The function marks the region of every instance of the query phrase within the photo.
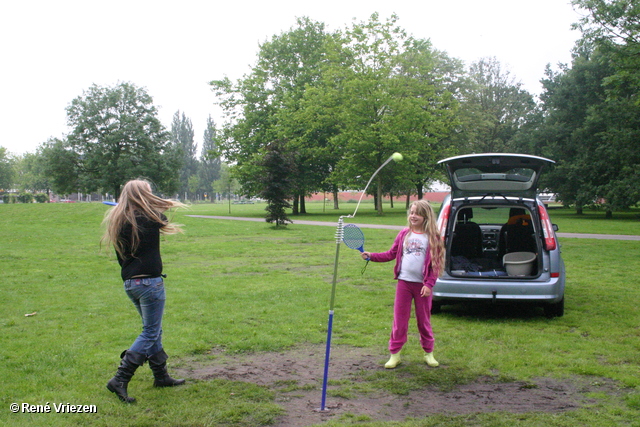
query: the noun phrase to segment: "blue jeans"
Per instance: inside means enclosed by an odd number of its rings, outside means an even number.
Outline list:
[[[129,349],[129,351],[140,353],[150,357],[163,349],[162,342],[162,320],[166,298],[163,277],[157,277],[155,278],[147,278],[129,279],[124,282],[124,288],[126,293],[134,304],[142,319],[142,331]]]

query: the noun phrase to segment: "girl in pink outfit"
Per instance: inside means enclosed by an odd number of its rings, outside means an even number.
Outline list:
[[[421,345],[425,352],[424,361],[430,366],[435,367],[439,365],[433,356],[434,340],[430,319],[432,300],[432,289],[444,266],[444,246],[437,230],[435,213],[426,199],[412,202],[408,215],[408,227],[399,232],[390,250],[380,253],[363,252],[361,256],[374,262],[387,262],[395,259],[394,278],[398,280],[394,305],[394,320],[389,345],[391,356],[384,368],[395,368],[400,362],[400,351],[406,342],[412,302],[415,304],[415,312]]]

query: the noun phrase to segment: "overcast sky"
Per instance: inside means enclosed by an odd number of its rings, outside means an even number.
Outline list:
[[[243,77],[254,63],[261,43],[295,26],[297,17],[305,16],[325,24],[330,31],[350,26],[353,21],[365,21],[376,11],[384,21],[394,12],[399,16],[398,24],[414,37],[430,39],[435,49],[442,50],[468,64],[483,57],[496,57],[531,93],[538,94],[546,64],[570,63],[572,47],[581,34],[569,28],[580,17],[567,0],[383,0],[326,0],[321,2],[304,0],[236,1],[184,0],[170,2],[163,0],[112,0],[107,2],[90,0],[5,1],[0,11],[0,83],[2,87],[0,106],[0,144],[14,154],[32,152],[50,137],[61,137],[68,132],[65,107],[92,85],[113,86],[120,82],[130,82],[140,87],[145,87],[159,109],[159,118],[169,130],[175,111],[184,112],[194,125],[196,143],[200,146],[208,115],[221,124],[220,110],[214,105],[216,100],[208,85],[209,81],[227,76],[233,80]]]

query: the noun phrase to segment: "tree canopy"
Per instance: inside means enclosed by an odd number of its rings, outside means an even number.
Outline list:
[[[446,55],[433,49],[429,42],[408,37],[396,23],[397,16],[381,23],[375,13],[369,21],[355,24],[344,32],[325,33],[323,25],[305,18],[298,20],[298,27],[263,44],[253,71],[235,84],[227,79],[211,82],[217,94],[223,98],[221,104],[229,120],[225,126],[225,137],[221,144],[225,157],[237,163],[237,171],[244,188],[250,195],[259,193],[264,183],[257,178],[258,165],[267,153],[266,147],[277,140],[292,157],[296,166],[292,184],[297,195],[302,197],[312,191],[342,188],[360,188],[364,176],[369,176],[395,151],[402,151],[408,161],[395,170],[389,168],[378,176],[376,195],[379,201],[385,189],[408,192],[413,187],[421,188],[428,178],[424,172],[449,148],[443,144],[455,125],[456,100],[448,86],[460,69],[455,67]]]
[[[638,7],[633,1],[574,0],[573,4],[590,12],[577,25],[583,32],[583,38],[576,46],[571,67],[565,66],[555,73],[548,68],[543,84],[542,106],[544,110],[544,120],[534,132],[541,153],[558,161],[557,167],[543,178],[546,185],[560,196],[564,203],[574,205],[579,212],[587,204],[604,203],[608,217],[615,210],[629,207],[640,201],[640,154],[637,149],[640,138],[640,103],[637,96],[640,86],[640,46],[638,42]]]
[[[13,162],[7,152],[6,148],[0,146],[0,189],[10,189],[14,181],[12,180],[14,179],[13,174],[14,174],[13,167]]]
[[[85,192],[100,191],[108,191],[119,197],[120,186],[130,179],[138,177],[145,177],[153,181],[161,192],[172,193],[177,190],[177,173],[181,164],[178,150],[170,144],[170,136],[157,117],[157,111],[152,99],[145,89],[129,83],[120,83],[113,87],[92,86],[80,96],[74,99],[67,108],[68,125],[73,129],[63,144],[55,143],[51,150],[64,150],[58,154],[68,164],[67,175],[77,177],[77,188]]]

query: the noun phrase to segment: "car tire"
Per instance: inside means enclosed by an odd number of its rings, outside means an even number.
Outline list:
[[[432,302],[431,313],[432,314],[438,314],[441,312],[442,304],[439,302]]]
[[[549,318],[558,317],[562,317],[564,314],[564,296],[561,301],[557,303],[549,304],[545,305],[544,308],[545,315]]]

